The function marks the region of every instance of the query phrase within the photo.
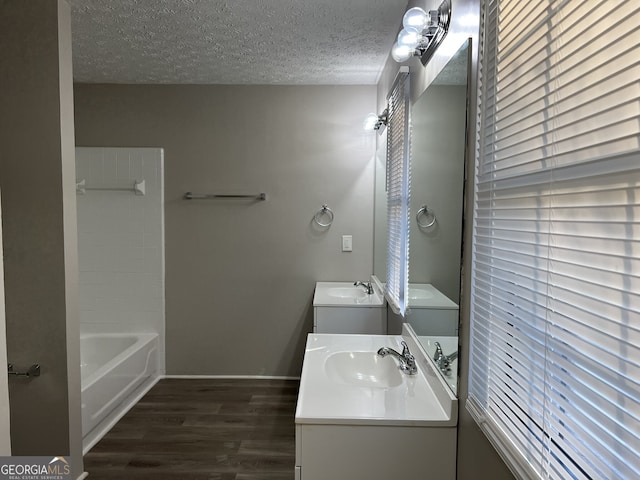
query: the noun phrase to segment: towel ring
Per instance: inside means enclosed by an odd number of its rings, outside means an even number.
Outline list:
[[[329,227],[332,223],[334,218],[334,214],[332,210],[324,203],[319,211],[314,215],[313,219],[315,223],[321,227]],[[323,223],[321,220],[323,216],[327,216],[327,222]]]
[[[417,223],[420,228],[428,228],[432,226],[436,223],[436,218],[435,214],[432,209],[428,208],[427,205],[423,205],[418,211],[416,215],[416,219]],[[427,221],[421,221],[421,217],[426,217]]]

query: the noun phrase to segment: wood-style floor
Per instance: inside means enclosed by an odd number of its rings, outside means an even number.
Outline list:
[[[89,472],[89,480],[292,480],[294,476],[295,450],[295,435],[294,418],[298,387],[298,381],[274,380],[231,380],[163,379],[146,394],[84,458],[85,471]]]

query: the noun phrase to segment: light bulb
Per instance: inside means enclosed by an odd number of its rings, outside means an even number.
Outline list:
[[[406,46],[415,49],[419,45],[422,35],[416,32],[411,32],[403,29],[398,35],[397,40],[397,44],[400,46]]]
[[[415,7],[408,10],[405,14],[403,18],[403,23],[404,29],[410,32],[414,32],[421,33],[427,26],[429,22],[429,18],[425,10],[419,7]]]
[[[363,124],[363,126],[364,130],[369,131],[373,131],[375,128],[375,126],[378,121],[378,115],[374,113],[369,113],[365,118]]]
[[[401,63],[406,61],[414,55],[415,49],[410,47],[406,45],[399,45],[397,42],[392,49],[391,54],[393,59],[397,62]]]

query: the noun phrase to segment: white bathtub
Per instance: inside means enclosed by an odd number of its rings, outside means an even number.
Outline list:
[[[159,343],[158,334],[82,334],[80,342],[81,372],[83,453],[87,452],[136,402],[158,379],[158,355]]]

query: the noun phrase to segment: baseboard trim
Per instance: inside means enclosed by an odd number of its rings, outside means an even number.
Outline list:
[[[300,380],[300,377],[290,376],[274,376],[252,375],[165,375],[161,378],[172,379],[236,379],[240,380],[244,379],[249,380]]]

